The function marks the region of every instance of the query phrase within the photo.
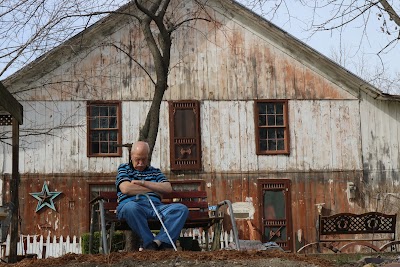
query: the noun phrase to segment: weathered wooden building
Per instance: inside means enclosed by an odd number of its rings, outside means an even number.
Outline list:
[[[171,180],[202,180],[209,194],[210,205],[228,198],[234,203],[241,240],[252,238],[275,241],[290,251],[316,239],[317,204],[323,203],[323,213],[375,211],[397,213],[399,184],[400,97],[385,94],[274,25],[233,1],[207,1],[206,14],[213,17],[213,21],[197,20],[175,32],[172,47],[169,86],[161,106],[159,132],[151,165],[161,168]],[[127,161],[128,150],[117,145],[137,141],[140,127],[143,123],[153,95],[153,84],[138,63],[152,70],[152,60],[136,22],[131,16],[112,14],[43,56],[3,82],[24,107],[24,124],[21,128],[20,171],[20,231],[24,234],[79,235],[89,231],[89,201],[99,188],[112,188],[118,165]],[[4,202],[10,198],[8,192],[11,169],[11,148],[3,141],[0,145],[0,172],[2,176]],[[191,1],[172,1],[176,17],[196,8]],[[2,137],[11,130],[1,125]],[[33,196],[39,196],[52,200],[42,202]],[[129,13],[132,7],[128,4],[123,10]]]

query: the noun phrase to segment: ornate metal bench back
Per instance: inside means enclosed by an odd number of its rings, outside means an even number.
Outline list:
[[[389,215],[377,212],[371,212],[362,214],[341,213],[329,216],[319,216],[319,234],[322,235],[349,234],[362,234],[385,233],[391,233],[395,236],[392,237],[395,238],[396,222],[396,215]]]

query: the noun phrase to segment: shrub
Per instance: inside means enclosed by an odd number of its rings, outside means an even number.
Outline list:
[[[111,248],[111,252],[122,250],[124,249],[125,240],[124,235],[122,231],[117,231],[115,232],[114,233]],[[92,253],[92,254],[96,254],[101,253],[101,233],[99,232],[94,232],[93,240]],[[89,243],[90,233],[84,233],[81,238],[82,241],[81,246],[83,255],[84,254],[89,254]],[[109,243],[109,239],[107,238],[107,239]]]

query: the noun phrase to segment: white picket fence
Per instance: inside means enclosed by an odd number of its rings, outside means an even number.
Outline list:
[[[183,237],[192,237],[193,239],[198,241],[200,247],[204,250],[206,250],[206,238],[205,231],[202,231],[202,229],[195,228],[193,229],[188,229],[184,231],[182,231],[180,236]],[[229,232],[225,231],[221,231],[220,240],[220,248],[223,249],[227,249],[231,247],[230,245],[234,240],[234,236],[232,230]],[[214,232],[210,229],[208,237],[209,237],[209,244],[211,245],[213,241],[214,237]]]
[[[74,236],[73,238],[60,236],[58,239],[55,235],[51,238],[50,236],[44,237],[41,235],[20,235],[19,241],[17,244],[17,255],[23,255],[36,254],[38,258],[59,257],[68,253],[82,254],[81,243],[81,239]],[[206,237],[205,232],[200,229],[189,229],[181,232],[181,237],[190,237],[198,241],[200,247],[205,251],[206,241]],[[220,245],[221,249],[229,248],[229,244],[233,243],[233,234],[231,230],[230,232],[222,232],[220,238]],[[1,257],[4,258],[9,255],[10,247],[10,235],[8,235],[5,242],[1,246]],[[211,246],[214,235],[214,231],[209,231],[209,243]]]
[[[70,238],[68,235],[65,239],[62,235],[58,238],[54,235],[52,239],[49,235],[45,238],[41,235],[20,235],[19,241],[17,244],[17,255],[23,255],[36,254],[38,258],[42,258],[57,257],[64,255],[68,253],[82,254],[81,245],[81,240],[76,237]],[[10,247],[10,235],[7,235],[7,239],[1,246],[1,257],[3,258],[9,255]]]

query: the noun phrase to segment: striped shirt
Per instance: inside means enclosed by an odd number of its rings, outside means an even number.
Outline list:
[[[119,186],[122,182],[128,181],[129,182],[133,180],[140,180],[163,183],[164,182],[168,182],[168,180],[165,176],[160,169],[149,166],[144,171],[139,171],[131,167],[129,163],[122,163],[118,168],[118,173],[116,179],[116,185],[118,200],[119,203],[127,201],[134,200],[136,197],[136,195],[131,196],[124,194],[120,191]],[[147,194],[152,197],[160,198],[156,193],[148,192]]]

